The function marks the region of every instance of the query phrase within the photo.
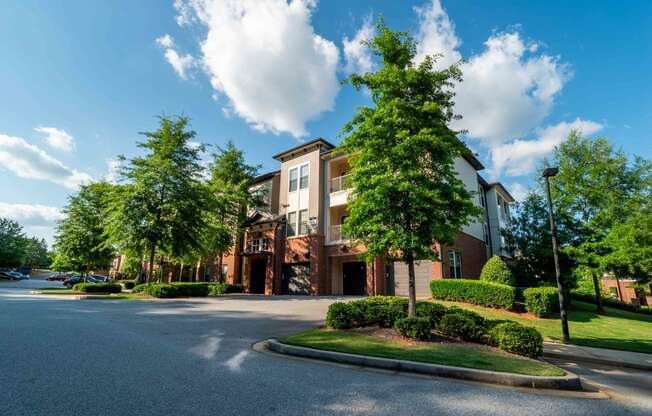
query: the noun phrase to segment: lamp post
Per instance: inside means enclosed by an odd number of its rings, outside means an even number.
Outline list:
[[[555,267],[555,271],[558,293],[560,308],[560,313],[562,325],[563,339],[563,343],[568,344],[570,340],[567,316],[565,305],[564,292],[561,281],[556,232],[556,227],[554,219],[549,181],[549,178],[555,176],[558,172],[558,167],[550,167],[545,169],[542,175],[545,179],[547,196],[548,213],[551,231],[553,254]]]

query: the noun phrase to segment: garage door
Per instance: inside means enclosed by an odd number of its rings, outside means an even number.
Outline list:
[[[284,264],[282,272],[282,294],[297,295],[310,295],[310,268],[309,263],[299,263],[297,264]]]
[[[415,262],[415,288],[417,296],[431,296],[429,285],[432,278],[432,263],[429,259],[423,261]],[[396,261],[398,262],[394,262],[394,293],[398,296],[408,296],[409,283],[407,263]]]

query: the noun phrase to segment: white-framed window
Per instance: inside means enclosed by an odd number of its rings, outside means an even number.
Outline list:
[[[251,251],[254,252],[259,252],[260,250],[260,239],[253,239],[252,242],[251,247]]]
[[[484,209],[485,205],[484,191],[481,185],[478,185],[478,195],[480,200],[480,204]]]
[[[293,192],[297,190],[298,186],[298,168],[294,167],[296,168],[291,168],[289,171],[289,192]]]
[[[296,235],[296,234],[296,233],[297,212],[287,212],[286,231],[286,236],[290,237]]]
[[[454,250],[449,250],[448,252],[449,266],[450,278],[461,278],[462,273],[461,272],[461,256],[459,252]]]
[[[309,185],[309,164],[305,164],[300,166],[299,171],[299,189],[307,189]]]
[[[307,209],[303,209],[299,211],[299,225],[298,227],[299,231],[299,235],[305,235],[309,234],[308,225],[308,211]]]

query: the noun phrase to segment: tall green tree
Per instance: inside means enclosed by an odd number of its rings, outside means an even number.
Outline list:
[[[107,207],[112,197],[113,186],[107,182],[98,182],[82,186],[78,192],[70,197],[67,205],[64,209],[65,218],[58,223],[54,242],[56,269],[63,269],[70,268],[85,273],[93,269],[104,269],[109,267],[116,251],[111,246],[105,233],[107,214]]]
[[[160,117],[160,124],[158,130],[142,133],[147,139],[137,146],[145,151],[145,155],[128,160],[121,158],[124,164],[119,181],[124,184],[111,205],[112,213],[109,230],[114,241],[119,241],[130,247],[138,247],[147,252],[148,264],[148,281],[153,278],[154,261],[156,254],[180,257],[200,248],[199,235],[205,226],[204,211],[206,194],[200,181],[203,170],[199,162],[203,146],[196,146],[191,143],[197,133],[189,129],[189,120],[185,117]]]
[[[224,148],[218,148],[209,167],[210,176],[208,187],[211,197],[211,204],[207,218],[208,226],[204,235],[204,243],[205,253],[218,253],[218,269],[221,281],[223,279],[222,272],[223,256],[237,247],[241,247],[243,243],[244,228],[247,217],[248,210],[259,208],[262,204],[261,195],[249,191],[258,172],[259,166],[246,164],[243,150],[237,149],[233,143],[229,141]]]
[[[25,259],[24,264],[31,267],[45,268],[50,267],[52,260],[49,252],[47,242],[43,239],[39,239],[34,237],[26,238],[25,245]]]
[[[374,105],[359,108],[356,115],[343,129],[344,138],[342,147],[350,156],[351,170],[349,182],[353,189],[348,207],[350,215],[344,224],[345,233],[367,248],[366,257],[382,256],[401,259],[407,263],[409,275],[409,316],[415,317],[415,280],[414,261],[426,259],[438,259],[435,242],[446,244],[452,242],[463,225],[480,212],[471,201],[471,196],[455,173],[454,160],[469,151],[448,124],[456,117],[453,112],[453,84],[461,80],[461,73],[457,65],[438,72],[433,66],[437,57],[428,57],[419,65],[413,64],[416,53],[416,42],[406,33],[392,31],[379,19],[374,38],[363,43],[380,60],[378,71],[350,75],[349,82],[357,89],[368,88]]]
[[[547,206],[544,197],[536,191],[530,191],[522,202],[517,203],[511,216],[508,228],[503,231],[508,249],[513,253],[515,261],[513,267],[518,286],[537,286],[556,282],[555,269],[553,257],[550,227],[547,215]],[[571,239],[569,229],[572,225],[568,219],[562,215],[556,215],[558,244],[562,247],[568,246]],[[560,252],[559,257],[564,287],[569,288],[573,283],[573,264],[571,258],[564,252]]]
[[[551,192],[558,212],[573,220],[574,227],[572,231],[573,239],[565,250],[580,267],[590,271],[594,282],[598,310],[603,311],[599,278],[604,271],[602,257],[607,254],[603,241],[614,225],[628,217],[630,201],[640,196],[649,180],[644,173],[650,168],[646,161],[638,158],[633,165],[622,151],[616,151],[606,138],[594,138],[583,137],[579,131],[572,131],[566,140],[556,148],[549,164],[560,167],[558,175],[551,180]]]
[[[15,267],[23,264],[26,254],[26,240],[21,227],[17,222],[9,219],[0,217],[0,266],[5,267]]]

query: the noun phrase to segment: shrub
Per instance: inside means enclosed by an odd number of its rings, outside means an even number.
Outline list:
[[[441,279],[439,280],[433,280],[430,285],[432,296],[435,299],[454,301],[462,301],[485,306],[500,308],[512,310],[516,294],[516,289],[510,286],[501,284],[477,280],[459,279]]]
[[[137,293],[143,293],[146,287],[147,287],[154,284],[152,283],[144,283],[142,284],[138,284],[133,287],[132,292],[132,293],[136,294]]]
[[[480,276],[480,280],[484,281],[497,283],[511,286],[515,286],[516,281],[511,271],[505,262],[498,256],[493,256],[490,260],[486,262],[482,269]]]
[[[448,313],[453,313],[463,315],[467,317],[473,321],[477,326],[483,328],[485,325],[485,318],[475,312],[469,310],[463,309],[454,306],[448,309]]]
[[[478,326],[474,321],[474,320],[465,314],[456,311],[447,313],[442,317],[437,327],[438,331],[445,335],[456,337],[469,341],[475,341],[481,338],[483,334],[483,328]]]
[[[548,317],[554,313],[559,312],[559,301],[557,288],[551,287],[537,287],[525,289],[523,293],[525,302],[525,309],[539,317]]]
[[[172,298],[179,297],[179,293],[178,288],[171,284],[147,284],[143,289],[143,293],[153,297],[162,298]]]
[[[133,280],[120,280],[116,282],[120,284],[126,289],[133,289],[135,286],[135,281]]]
[[[227,289],[227,285],[224,283],[217,283],[215,284],[209,284],[208,286],[210,295],[220,295],[225,294]]]
[[[356,326],[363,318],[360,309],[352,303],[337,302],[330,305],[326,317],[326,324],[333,329],[347,329]]]
[[[358,324],[361,326],[376,325],[389,328],[393,327],[397,319],[403,318],[407,316],[408,301],[404,298],[388,296],[372,296],[364,299],[352,302],[357,308],[360,316]]]
[[[517,354],[535,358],[541,356],[543,352],[543,339],[541,335],[536,329],[523,326],[515,322],[507,322],[496,325],[491,331],[490,336],[491,340],[499,349]]]
[[[121,285],[116,283],[78,283],[73,286],[73,291],[83,292],[88,293],[120,293],[122,289]]]
[[[179,282],[175,282],[171,284],[176,288],[177,293],[177,297],[203,297],[208,296],[209,290],[209,286],[203,283]]]
[[[606,297],[603,297],[602,301],[604,306],[627,311],[641,313],[649,315],[652,315],[652,309],[647,308],[643,307],[640,308],[632,304],[627,303],[619,300]],[[594,294],[587,294],[572,290],[571,293],[571,299],[574,300],[586,302],[596,304],[596,299]]]
[[[225,293],[241,293],[243,292],[243,288],[242,284],[227,284]]]
[[[429,318],[423,317],[417,317],[413,318],[408,317],[404,318],[396,319],[395,326],[396,329],[403,337],[420,340],[426,340],[430,338],[431,334],[431,322]]]
[[[426,318],[429,320],[431,328],[435,328],[444,314],[449,310],[443,305],[427,301],[418,301],[416,304],[416,316],[419,317]]]

